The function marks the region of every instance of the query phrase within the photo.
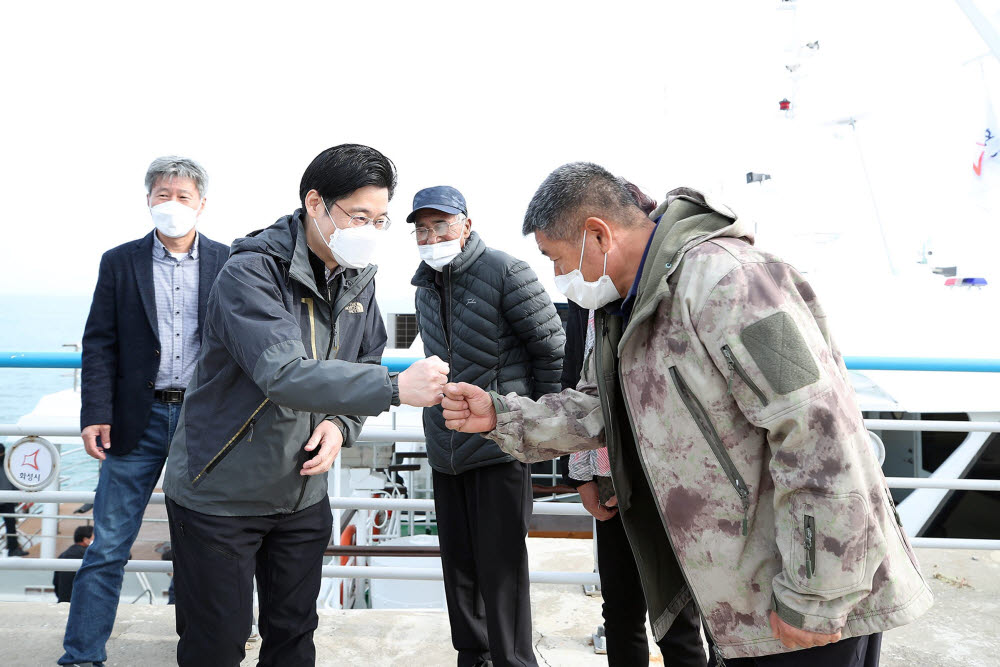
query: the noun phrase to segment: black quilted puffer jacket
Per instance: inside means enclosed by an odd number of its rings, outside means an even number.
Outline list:
[[[411,281],[417,288],[415,300],[417,321],[426,356],[436,355],[450,364],[450,380],[457,382],[466,382],[504,394],[514,392],[535,398],[548,393],[559,392],[565,337],[559,316],[547,293],[528,264],[501,251],[488,248],[477,233],[472,232],[459,256],[439,273],[422,262]],[[446,428],[440,406],[423,409],[423,420],[430,466],[439,472],[455,474],[480,467],[514,460],[494,443],[477,434],[457,433]]]

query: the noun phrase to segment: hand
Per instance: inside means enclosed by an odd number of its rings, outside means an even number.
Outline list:
[[[774,637],[780,640],[786,648],[808,648],[822,646],[839,641],[841,637],[841,632],[830,634],[824,634],[812,632],[796,628],[785,622],[772,610],[770,614],[770,623]]]
[[[319,445],[319,452],[303,464],[300,475],[309,476],[318,475],[329,471],[333,463],[340,452],[343,444],[343,436],[339,428],[332,421],[324,420],[316,427],[304,448],[308,452],[314,451]]]
[[[484,433],[494,430],[496,426],[496,414],[491,397],[486,391],[474,385],[466,383],[449,383],[445,388],[445,397],[441,402],[446,425],[449,429],[469,433]]]
[[[617,513],[617,509],[613,507],[601,504],[599,500],[598,487],[597,483],[593,481],[589,481],[577,488],[582,502],[586,510],[593,515],[598,521],[606,521],[614,517]]]
[[[416,362],[397,376],[400,403],[416,407],[430,407],[440,403],[445,383],[448,381],[449,365],[436,356],[432,356]]]
[[[111,446],[110,435],[110,424],[97,424],[87,426],[82,430],[81,434],[87,454],[96,459],[102,461],[106,459],[105,449],[107,449]],[[98,435],[100,438],[100,445],[97,441]]]

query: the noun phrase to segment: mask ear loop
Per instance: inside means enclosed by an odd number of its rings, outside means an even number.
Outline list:
[[[335,230],[330,234],[329,238],[328,243],[332,243],[333,239],[337,234],[340,229],[334,220],[324,199],[320,198],[322,202],[323,200],[324,208]],[[318,229],[318,222],[317,227]]]
[[[604,256],[604,263],[603,272],[602,276],[607,274],[606,270],[607,262],[607,253],[605,253]]]
[[[320,234],[320,238],[323,239],[324,235],[322,233],[321,229],[319,228],[317,219],[313,217],[312,219],[316,228],[318,233]],[[324,240],[325,243],[329,244],[330,240]],[[332,233],[331,235],[331,240],[332,238]]]
[[[582,262],[584,254],[585,248],[585,244],[587,233],[586,228],[583,239],[583,243],[581,247],[581,252],[578,266],[578,270],[582,273]]]

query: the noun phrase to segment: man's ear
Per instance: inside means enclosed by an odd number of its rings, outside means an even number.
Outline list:
[[[585,228],[587,231],[587,236],[594,238],[597,242],[601,252],[605,254],[610,251],[614,240],[614,236],[611,228],[605,220],[591,215],[585,222]]]
[[[306,215],[318,220],[325,211],[325,205],[317,190],[311,189],[304,198],[305,210]]]
[[[472,222],[472,218],[466,218],[464,227],[463,238],[468,239],[471,234]]]

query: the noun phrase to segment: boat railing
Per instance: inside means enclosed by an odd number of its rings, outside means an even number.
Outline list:
[[[852,370],[932,371],[1000,373],[1000,360],[869,357],[844,357],[847,367]],[[344,579],[354,578],[418,580],[442,580],[441,568],[386,567],[330,564],[323,567],[323,576]],[[898,431],[1000,432],[1000,421],[937,421],[906,419],[865,419],[866,426],[872,430]],[[368,498],[333,495],[329,500],[334,512],[345,510],[397,511],[429,513],[434,511],[434,500],[405,498]],[[887,477],[889,488],[1000,492],[1000,480]],[[80,354],[75,352],[21,353],[0,352],[0,368],[79,368]],[[92,503],[95,493],[86,491],[0,491],[0,502],[28,502],[54,504],[63,503]],[[359,439],[360,443],[383,444],[399,442],[424,442],[423,431],[418,427],[401,427],[365,426]],[[80,561],[71,559],[43,558],[0,558],[0,570],[72,571],[78,568]],[[915,548],[1000,550],[1000,539],[932,538],[914,537],[909,539]],[[79,430],[70,427],[8,424],[0,424],[0,436],[79,437]],[[600,582],[595,572],[533,571],[530,575],[532,583],[596,585]],[[581,503],[535,501],[533,511],[538,515],[590,516]],[[131,560],[124,569],[131,572],[172,572],[171,561]],[[416,359],[393,358],[384,360],[384,365],[395,371],[402,371]],[[165,501],[163,493],[154,493],[149,502],[161,504]],[[86,519],[81,516],[65,516],[53,514],[45,518]]]

